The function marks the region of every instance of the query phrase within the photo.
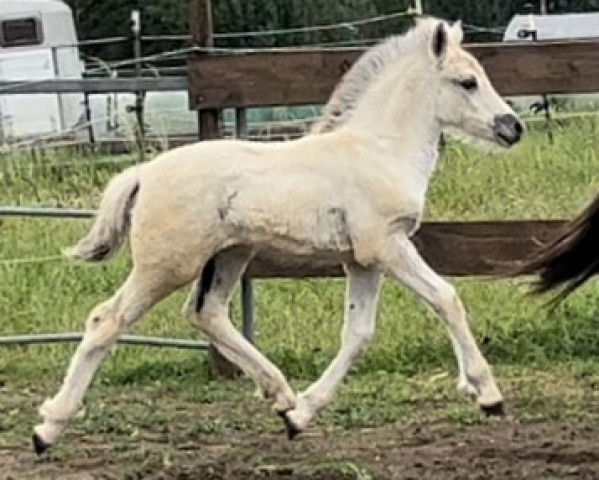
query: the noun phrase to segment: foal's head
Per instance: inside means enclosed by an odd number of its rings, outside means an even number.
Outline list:
[[[504,147],[508,147],[518,142],[524,131],[523,125],[513,111],[494,89],[479,62],[460,46],[464,35],[459,21],[451,25],[442,21],[425,19],[430,29],[429,50],[429,59],[434,70],[438,73],[436,110],[438,119],[443,127],[453,127],[477,138],[492,141]]]

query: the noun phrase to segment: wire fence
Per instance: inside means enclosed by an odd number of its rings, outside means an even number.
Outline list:
[[[105,73],[113,75],[116,70],[141,64],[151,64],[165,60],[186,59],[189,54],[197,52],[228,55],[273,52],[285,53],[306,50],[326,51],[330,49],[349,48],[376,43],[385,38],[377,38],[355,39],[324,42],[317,42],[286,47],[257,47],[253,48],[213,47],[202,47],[195,45],[179,48],[150,55],[134,57],[113,61],[106,61],[97,57],[90,58],[100,66],[85,70],[85,75],[94,75]],[[347,21],[327,24],[288,28],[233,32],[218,32],[213,34],[213,39],[222,39],[245,38],[290,35],[301,33],[337,30],[347,30],[356,31],[357,27],[383,22],[399,18],[412,17],[418,15],[419,11],[412,6],[404,10]],[[134,35],[80,40],[76,42],[51,46],[52,50],[57,50],[65,48],[78,48],[99,45],[110,45],[134,41]],[[192,41],[191,35],[185,34],[173,35],[141,35],[139,40],[147,42],[168,41]],[[487,27],[471,24],[463,24],[464,29],[473,32],[502,33],[506,27]],[[8,92],[21,86],[38,84],[47,80],[24,81],[12,86],[0,88],[0,92]],[[149,68],[150,72],[159,75],[160,71],[155,68]]]
[[[215,40],[222,39],[272,37],[304,33],[343,30],[357,32],[358,27],[402,18],[418,16],[419,11],[412,6],[404,10],[352,20],[326,24],[287,28],[232,32],[217,32],[212,35]],[[139,58],[132,58],[103,63],[113,69],[133,65],[140,62],[144,63],[177,58],[194,51],[203,51],[236,53],[245,53],[262,50],[262,48],[226,48],[200,49],[196,45],[188,48],[181,48],[168,52],[164,52]],[[131,42],[135,39],[132,35],[101,38],[84,39],[77,42],[54,45],[52,49],[75,48],[84,48],[89,46],[108,45]],[[280,47],[284,52],[288,48],[307,48],[321,46],[363,45],[380,41],[383,37],[378,38],[345,40],[325,42],[317,42],[289,47]],[[163,35],[141,35],[140,40],[144,42],[155,42],[168,41],[191,42],[193,37],[188,34],[165,34]],[[463,28],[468,32],[503,33],[506,27],[489,27],[471,24],[463,24]],[[86,74],[99,73],[105,69],[101,66],[99,70],[89,69]]]
[[[48,263],[55,263],[63,260],[63,255],[51,255],[53,256],[37,257],[18,258],[4,259],[0,259],[0,266],[7,267],[13,267],[22,265],[26,265]]]
[[[257,31],[223,32],[217,32],[213,34],[213,38],[218,39],[261,37],[288,35],[303,33],[336,30],[341,30],[354,29],[359,26],[382,22],[398,18],[414,16],[418,13],[414,8],[408,8],[408,9],[359,19],[328,24],[316,25],[290,28],[255,30]],[[121,36],[108,38],[83,40],[77,43],[60,45],[59,48],[80,47],[92,45],[98,45],[119,43],[131,41],[131,36]],[[188,34],[172,34],[168,35],[142,35],[141,40],[146,42],[169,41],[192,41],[192,36]]]

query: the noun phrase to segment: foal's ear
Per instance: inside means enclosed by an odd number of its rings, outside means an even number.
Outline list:
[[[443,59],[446,53],[448,45],[448,34],[444,22],[439,22],[433,33],[432,38],[432,52],[435,58],[439,60]]]
[[[458,45],[462,43],[464,35],[461,20],[456,20],[451,26],[451,37],[454,42]]]

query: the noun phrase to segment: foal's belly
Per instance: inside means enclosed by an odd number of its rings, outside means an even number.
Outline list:
[[[288,250],[280,250],[270,246],[264,246],[258,250],[253,265],[252,275],[260,275],[272,276],[274,271],[280,274],[291,274],[295,272],[301,276],[306,276],[316,273],[320,275],[324,273],[333,271],[334,267],[337,267],[343,264],[351,264],[355,262],[353,252],[318,252],[318,254],[304,255],[291,254]]]
[[[273,212],[260,209],[249,209],[242,212],[231,212],[223,221],[230,235],[240,242],[256,246],[259,251],[270,251],[287,254],[291,257],[319,258],[337,262],[351,258],[353,250],[353,244],[346,210],[341,207],[334,207],[330,206],[299,211],[295,214],[289,212],[273,216]]]

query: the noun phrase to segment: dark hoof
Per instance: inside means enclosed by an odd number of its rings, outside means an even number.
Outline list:
[[[492,416],[497,417],[501,417],[505,416],[504,404],[502,401],[489,405],[481,405],[480,407],[483,413],[490,417]]]
[[[43,454],[45,451],[51,447],[51,444],[49,444],[43,441],[40,436],[34,433],[32,437],[32,441],[35,452],[38,456]]]
[[[280,411],[276,413],[282,418],[285,425],[287,433],[288,440],[292,440],[301,432],[293,423],[288,417],[286,411]]]

